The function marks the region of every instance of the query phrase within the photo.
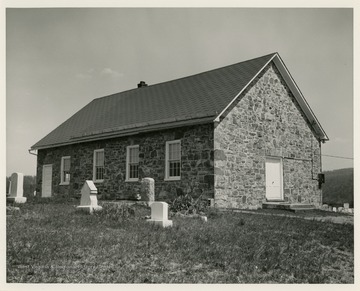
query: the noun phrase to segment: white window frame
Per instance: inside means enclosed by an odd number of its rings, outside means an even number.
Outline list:
[[[180,180],[181,178],[181,140],[175,140],[171,141],[167,141],[166,144],[166,148],[165,165],[165,181],[173,181]],[[169,146],[177,143],[180,145],[180,176],[170,176],[169,173],[170,170],[169,165]]]
[[[100,183],[104,181],[104,179],[96,179],[96,154],[100,152],[103,152],[104,154],[104,149],[96,149],[98,150],[94,150],[93,157],[93,182]],[[104,173],[105,171],[105,154],[104,156]]]
[[[130,145],[132,146],[127,146],[126,155],[126,182],[134,182],[139,181],[139,178],[130,178],[130,151],[135,148],[139,149],[139,145]]]
[[[60,184],[58,185],[69,185],[70,183],[71,175],[69,181],[64,181],[64,164],[65,160],[69,159],[71,164],[71,156],[63,156],[61,159],[61,167],[60,172],[61,170],[60,174],[61,173],[60,177],[61,181],[60,179]]]

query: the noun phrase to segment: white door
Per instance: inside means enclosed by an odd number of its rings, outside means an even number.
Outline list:
[[[51,197],[52,189],[52,165],[43,165],[42,178],[42,197]]]
[[[269,200],[283,200],[282,173],[282,161],[279,157],[279,159],[275,158],[266,158],[266,165],[265,169],[266,173],[266,199]]]

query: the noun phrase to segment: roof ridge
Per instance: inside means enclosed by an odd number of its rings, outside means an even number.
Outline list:
[[[142,87],[141,90],[142,90],[156,86],[181,80],[208,73],[218,70],[223,69],[237,65],[243,63],[253,61],[253,60],[263,58],[271,55],[272,56],[279,53],[275,52],[274,52],[269,54],[239,62],[232,64],[216,68],[201,72],[193,74],[193,75],[186,76],[162,82],[149,85],[145,86],[147,87]],[[114,97],[117,95],[117,97],[121,97],[118,95],[121,94],[139,89],[140,88],[134,88],[118,92],[100,97],[94,98],[93,101],[98,99]]]
[[[158,85],[171,82],[189,78],[191,78],[195,76],[200,75],[218,70],[230,67],[243,63],[253,61],[253,60],[263,58],[271,55],[278,54],[276,53],[277,52],[273,53],[250,59],[232,64],[220,67],[197,73],[191,75],[178,78],[162,82],[151,85],[146,86],[149,87]]]

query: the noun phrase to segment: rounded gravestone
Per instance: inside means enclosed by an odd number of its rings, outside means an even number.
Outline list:
[[[151,202],[155,201],[155,182],[153,178],[143,178],[141,182],[141,200],[149,202]]]

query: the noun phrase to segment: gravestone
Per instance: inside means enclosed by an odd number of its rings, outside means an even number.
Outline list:
[[[351,213],[351,211],[349,203],[344,203],[343,207],[344,205],[344,211],[348,213]]]
[[[168,220],[168,204],[165,202],[151,202],[150,206],[151,208],[151,219],[146,220],[149,222],[155,223],[156,225],[160,225],[163,227],[168,227],[172,226],[173,222],[170,220]]]
[[[208,206],[210,207],[214,207],[215,206],[214,201],[214,199],[212,198],[208,198]]]
[[[200,218],[203,222],[207,222],[207,217],[205,216],[200,216]]]
[[[93,213],[93,211],[97,211],[102,210],[102,207],[98,205],[97,194],[97,189],[92,180],[86,180],[81,190],[81,195],[80,206],[77,207],[77,210],[83,210],[90,213]]]
[[[153,178],[143,178],[141,181],[141,200],[149,202],[148,203],[149,206],[151,203],[151,202],[155,201],[155,183]]]
[[[6,192],[7,190],[6,194],[7,196],[10,195],[11,187],[11,178],[10,176],[9,183],[9,187],[7,187]]]
[[[10,202],[21,203],[25,203],[27,199],[26,197],[23,197],[23,174],[21,173],[14,173],[11,175],[11,179],[9,192],[10,194],[8,198],[7,196],[7,201]]]

